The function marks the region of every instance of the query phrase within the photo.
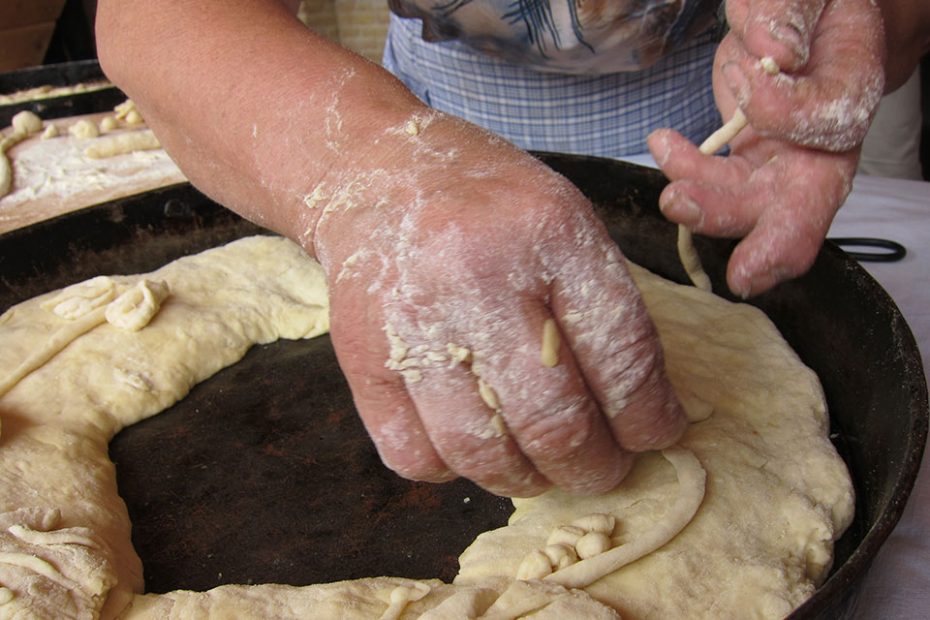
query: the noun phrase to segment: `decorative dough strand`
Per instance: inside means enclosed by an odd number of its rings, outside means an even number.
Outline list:
[[[137,151],[151,150],[161,148],[160,142],[151,130],[146,129],[107,137],[99,138],[84,150],[85,155],[93,159],[100,159],[112,157]]]
[[[45,364],[77,338],[105,322],[105,307],[99,307],[78,319],[66,323],[61,326],[8,376],[0,380],[0,398],[4,395],[24,378]]]
[[[145,327],[159,311],[162,301],[168,296],[168,287],[164,282],[141,280],[114,299],[115,286],[109,278],[99,277],[70,287],[46,304],[46,309],[61,317],[71,319],[56,330],[6,377],[0,378],[0,398],[27,376],[47,363],[72,342],[103,323],[108,322],[119,329],[137,331]]]
[[[711,281],[701,265],[700,259],[693,244],[692,233],[685,225],[679,224],[678,231],[677,247],[682,264],[691,281],[698,288],[710,292],[712,288]],[[733,139],[747,125],[747,119],[741,110],[737,108],[732,118],[707,138],[699,147],[699,151],[706,155],[711,155],[717,152]]]
[[[543,578],[568,588],[582,588],[660,548],[677,536],[693,519],[704,498],[706,482],[706,472],[692,452],[683,448],[671,448],[662,451],[663,456],[675,467],[679,488],[675,502],[657,525],[637,539],[566,567]]]
[[[699,257],[693,244],[692,233],[686,226],[679,224],[677,246],[681,262],[688,276],[696,287],[709,292],[712,288],[710,280],[702,266]],[[730,120],[712,134],[698,147],[701,154],[710,155],[714,154],[734,139],[748,125],[748,120],[740,108],[737,108]],[[770,75],[775,75],[779,73],[780,69],[772,58],[765,57],[760,60],[761,67]]]

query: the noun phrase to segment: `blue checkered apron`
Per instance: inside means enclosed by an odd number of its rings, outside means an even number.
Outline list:
[[[428,105],[478,124],[526,149],[615,157],[646,153],[646,137],[654,129],[671,126],[698,144],[721,124],[713,99],[711,77],[716,35],[708,32],[673,51],[647,70],[597,75],[575,75],[539,72],[478,52],[458,41],[426,42],[421,38],[421,22],[417,19],[403,19],[392,15],[382,63]]]

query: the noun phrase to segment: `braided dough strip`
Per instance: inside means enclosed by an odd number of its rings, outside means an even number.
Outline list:
[[[679,490],[675,501],[661,521],[644,535],[628,543],[568,566],[546,576],[544,580],[556,583],[567,588],[583,588],[658,549],[673,539],[691,522],[704,499],[706,484],[706,472],[699,461],[691,451],[683,448],[669,448],[661,452],[675,469],[678,480]]]

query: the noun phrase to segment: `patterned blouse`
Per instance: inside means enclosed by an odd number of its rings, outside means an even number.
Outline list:
[[[478,50],[537,70],[579,74],[599,74],[643,69],[652,65],[665,53],[693,35],[709,30],[714,25],[721,0],[388,0],[391,9],[397,16],[423,19],[423,38],[427,41],[459,40]]]

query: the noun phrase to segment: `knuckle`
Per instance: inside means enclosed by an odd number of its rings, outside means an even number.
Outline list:
[[[500,494],[535,494],[543,491],[549,484],[529,463],[502,422],[494,425],[492,417],[487,424],[477,418],[471,425],[444,426],[431,433],[432,445],[449,469],[491,491]]]
[[[603,399],[602,406],[609,419],[621,413],[636,396],[640,393],[653,377],[663,369],[664,357],[661,350],[657,345],[655,332],[651,330],[640,333],[635,339],[630,339],[616,355],[611,356],[610,361],[601,366],[598,384],[603,387],[600,391]]]
[[[562,462],[574,459],[585,450],[600,429],[596,422],[596,416],[592,415],[593,403],[586,398],[576,395],[566,395],[560,398],[549,400],[542,407],[537,405],[508,421],[517,442],[532,459],[547,462]]]
[[[410,480],[432,482],[443,482],[456,478],[455,474],[430,450],[415,449],[399,450],[375,440],[379,455],[384,465],[402,477]]]
[[[622,431],[622,444],[628,451],[639,452],[665,448],[676,443],[686,429],[688,423],[683,411],[675,398],[656,398],[656,394],[649,394],[650,398],[638,404],[641,408],[637,414],[621,420],[625,425]]]

